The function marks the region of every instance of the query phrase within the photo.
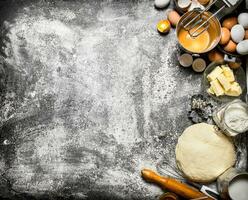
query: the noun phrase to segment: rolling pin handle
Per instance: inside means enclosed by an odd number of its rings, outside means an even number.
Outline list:
[[[162,185],[167,182],[166,179],[163,178],[151,170],[147,169],[143,169],[141,172],[142,177],[148,182],[155,183],[160,183],[160,185]]]
[[[171,178],[163,177],[157,174],[151,170],[147,169],[143,169],[141,172],[142,177],[147,181],[153,183],[155,183],[161,186],[162,188],[172,192],[187,199],[199,199],[213,200],[213,198],[207,196],[198,190],[189,186],[176,180]]]

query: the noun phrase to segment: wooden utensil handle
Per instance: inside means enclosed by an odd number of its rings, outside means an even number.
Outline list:
[[[143,169],[141,172],[142,176],[145,180],[149,182],[158,184],[159,185],[163,188],[170,191],[175,193],[185,198],[189,199],[193,199],[206,196],[206,195],[199,191],[187,185],[176,180],[171,178],[163,177],[157,174],[151,170],[147,169]],[[213,199],[209,197],[205,199],[208,200],[213,200]]]

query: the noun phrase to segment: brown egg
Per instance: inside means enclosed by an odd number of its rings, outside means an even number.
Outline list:
[[[169,22],[170,20],[171,25],[175,27],[179,21],[180,20],[180,16],[175,10],[171,10],[168,14],[168,17],[167,15]]]
[[[162,20],[158,22],[157,26],[157,30],[161,33],[168,33],[170,30],[171,26],[169,20]]]
[[[230,41],[224,46],[224,50],[228,52],[233,53],[236,51],[236,45],[237,47],[236,42],[235,44],[232,40],[228,40]]]
[[[241,63],[231,62],[227,64],[229,65],[229,67],[233,69],[236,69],[240,67],[241,65]]]
[[[224,55],[220,52],[216,50],[213,50],[208,53],[208,58],[211,62],[215,61],[219,61],[224,60]]]
[[[228,43],[231,37],[231,33],[230,33],[229,29],[225,28],[227,27],[222,27],[221,30],[221,39],[219,43],[222,45],[224,45]]]
[[[207,5],[208,4],[210,0],[198,0],[199,3],[203,5]]]
[[[228,28],[230,31],[232,27],[238,23],[237,17],[228,17],[230,18],[226,18],[222,23],[222,26]]]
[[[245,39],[248,39],[248,30],[246,30],[245,33]]]

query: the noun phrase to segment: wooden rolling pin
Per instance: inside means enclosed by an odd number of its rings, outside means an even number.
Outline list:
[[[168,190],[175,193],[176,194],[187,199],[197,199],[199,198],[205,200],[214,200],[210,197],[208,197],[203,193],[191,187],[176,180],[171,178],[163,177],[157,174],[151,170],[147,169],[143,169],[141,172],[142,176],[145,180],[149,182],[158,184],[159,185],[164,189]],[[202,198],[200,197],[205,197],[207,198]]]

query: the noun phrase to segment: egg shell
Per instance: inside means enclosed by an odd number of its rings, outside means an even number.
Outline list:
[[[237,24],[233,26],[231,30],[231,37],[234,42],[237,43],[241,42],[244,38],[245,34],[245,31],[242,25],[238,24]]]
[[[193,58],[192,55],[188,54],[189,53],[186,53],[182,54],[179,58],[179,62],[181,66],[186,67],[190,67],[191,66],[193,62]]]
[[[220,52],[216,50],[213,50],[208,53],[208,58],[211,62],[215,61],[219,61],[224,60],[224,55]]]
[[[233,69],[236,69],[240,67],[241,65],[241,63],[234,62],[230,62],[229,64],[228,62],[229,67]]]
[[[195,9],[199,9],[203,10],[206,8],[204,6],[200,4],[197,0],[192,0],[192,2],[188,10],[189,11],[191,11]]]
[[[203,72],[204,71],[206,67],[206,63],[205,60],[202,59],[202,58],[199,58],[195,59],[192,65],[193,70],[196,72]]]
[[[245,30],[245,38],[243,39],[248,39],[248,30]]]
[[[155,0],[154,4],[156,8],[160,8],[160,9],[164,8],[168,6],[170,2],[170,0]]]
[[[185,10],[190,7],[190,6],[192,2],[191,0],[178,0],[177,3],[178,7],[184,10]]]
[[[178,0],[177,3],[178,7],[184,10],[188,8],[189,8],[190,4],[191,6],[192,1],[190,0]]]
[[[208,4],[210,0],[198,0],[199,3],[203,5],[207,5]]]
[[[232,27],[238,23],[237,17],[228,17],[230,18],[226,18],[222,23],[222,26],[228,28],[230,31]]]
[[[167,20],[160,20],[157,25],[157,30],[161,33],[168,33],[170,30],[171,26],[169,20],[165,19]]]
[[[248,13],[241,13],[240,15],[239,13],[238,19],[238,23],[244,27],[246,30],[248,27]]]
[[[221,39],[219,43],[222,45],[224,45],[228,43],[231,37],[231,33],[230,33],[229,29],[225,28],[227,27],[222,27],[221,30]]]
[[[170,20],[171,25],[175,27],[179,21],[180,19],[180,15],[175,11],[173,10],[169,12],[167,17],[168,17],[169,22]]]
[[[244,55],[248,55],[248,40],[244,40],[242,41],[237,45],[236,49],[239,54]]]
[[[237,47],[236,43],[235,43],[231,40],[224,46],[224,50],[228,52],[233,53],[236,51],[236,45]]]

